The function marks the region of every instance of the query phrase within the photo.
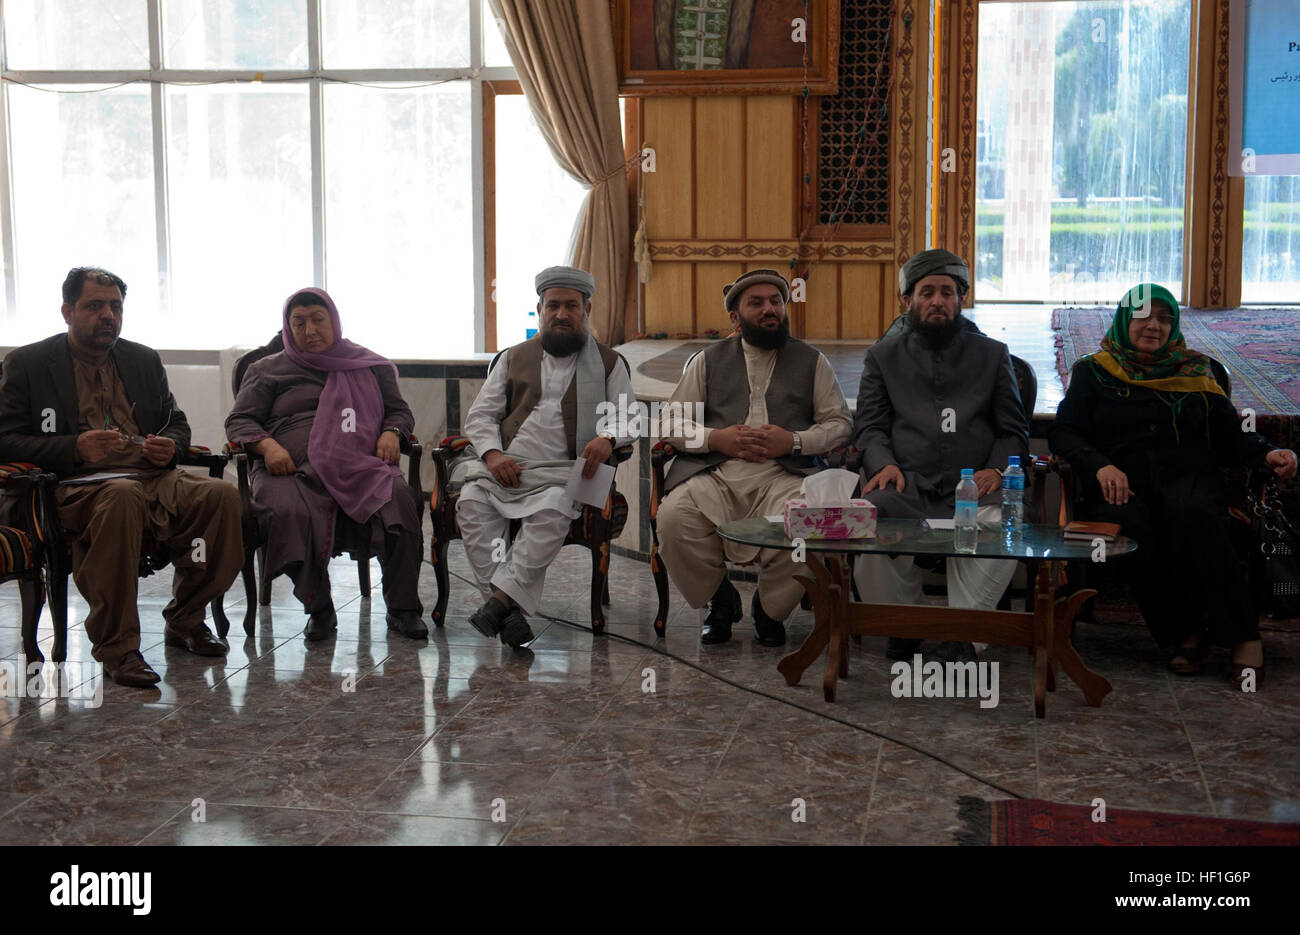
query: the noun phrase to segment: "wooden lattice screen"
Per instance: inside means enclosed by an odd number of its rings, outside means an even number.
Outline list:
[[[842,0],[840,17],[839,94],[820,99],[817,132],[817,223],[828,225],[882,225],[890,222],[889,117],[890,42],[888,34],[893,0]]]

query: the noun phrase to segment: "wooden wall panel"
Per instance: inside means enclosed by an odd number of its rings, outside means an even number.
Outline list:
[[[878,337],[898,313],[894,292],[897,264],[927,243],[929,40],[926,5],[917,0],[899,0],[894,12],[894,66],[897,70],[890,101],[890,223],[875,230],[828,240],[799,228],[800,97],[705,95],[695,98],[641,98],[643,139],[657,150],[657,173],[645,176],[645,224],[651,263],[651,280],[642,290],[645,328],[649,333],[729,330],[721,305],[721,285],[745,270],[770,266],[792,277],[792,257],[801,269],[813,263],[805,303],[791,304],[792,332],[812,340],[869,340]],[[971,48],[962,45],[963,82],[970,76]],[[943,0],[960,7],[966,0]]]
[[[841,298],[840,281],[840,267],[848,264],[824,263],[815,268],[806,283],[806,303],[791,305],[792,333],[799,333],[806,339],[814,341],[821,339],[838,339],[839,335],[839,310]]]
[[[645,284],[646,307],[654,313],[647,316],[647,328],[649,332],[666,331],[670,336],[682,331],[694,332],[693,310],[694,306],[693,267],[690,263],[656,264],[650,283]]]
[[[885,305],[888,300],[886,284],[892,281],[889,268],[882,264],[854,263],[842,264],[841,283],[841,337],[846,340],[858,340],[876,338],[883,332],[882,317],[892,321],[894,316],[893,305]]]
[[[693,169],[694,101],[690,99],[654,98],[645,101],[645,141],[656,153],[656,172],[645,174],[646,216],[647,234],[653,238],[694,236],[694,217],[692,183]]]
[[[795,98],[785,97],[746,97],[746,120],[745,151],[747,159],[746,172],[746,238],[791,238],[795,237],[795,218],[796,200],[795,185],[796,127]]]
[[[695,121],[695,152],[694,173],[696,237],[701,238],[736,239],[744,237],[746,208],[745,187],[745,152],[744,148],[746,117],[745,99],[740,97],[703,97],[696,100]]]
[[[727,262],[694,264],[695,272],[695,334],[710,329],[716,329],[723,335],[730,333],[731,325],[723,304],[722,286],[733,281],[745,271],[743,264]]]

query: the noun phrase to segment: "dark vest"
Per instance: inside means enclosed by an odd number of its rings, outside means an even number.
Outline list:
[[[813,346],[791,337],[778,352],[765,398],[769,423],[794,432],[804,432],[814,424],[814,385],[819,353]],[[740,336],[736,335],[704,350],[706,371],[706,398],[704,402],[704,425],[712,429],[745,422],[750,407],[749,378]],[[673,462],[665,479],[665,494],[684,480],[728,460],[722,452],[713,451],[705,453],[679,453]],[[793,473],[805,475],[813,473],[813,457],[786,455],[775,460],[784,468]]]
[[[542,345],[539,335],[509,349],[506,361],[506,414],[500,426],[503,448],[508,448],[522,425],[541,399],[541,380]],[[576,459],[577,400],[576,395],[576,373],[560,402],[570,458]],[[621,356],[611,348],[597,342],[607,380],[615,364],[622,361]]]

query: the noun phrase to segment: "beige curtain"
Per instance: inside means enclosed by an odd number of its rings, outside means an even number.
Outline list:
[[[591,323],[597,338],[610,345],[624,342],[625,277],[629,262],[630,244],[626,181],[612,27],[607,0],[489,0],[494,14],[504,27],[506,44],[533,113],[559,165],[590,188],[570,263],[593,273],[597,286],[592,300]]]

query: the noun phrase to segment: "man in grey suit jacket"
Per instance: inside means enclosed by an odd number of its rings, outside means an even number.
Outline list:
[[[854,422],[854,445],[863,453],[864,495],[876,505],[882,517],[953,517],[955,492],[962,468],[973,468],[981,500],[980,521],[987,523],[1000,519],[1001,472],[1012,455],[1027,459],[1028,427],[1007,345],[964,328],[960,303],[969,286],[969,271],[962,259],[945,250],[928,250],[913,256],[900,271],[899,284],[911,325],[904,333],[882,340],[866,351]],[[949,606],[993,609],[1013,574],[1015,563],[1000,559],[949,559],[948,564]],[[921,576],[910,557],[858,556],[854,571],[862,599],[890,603],[921,603]],[[919,645],[917,641],[890,641],[890,658],[909,658]],[[966,655],[963,647],[949,647],[942,652]]]
[[[108,271],[84,267],[72,269],[64,283],[62,312],[68,331],[14,350],[5,358],[0,376],[0,461],[28,461],[63,478],[84,478],[103,473],[127,476],[58,486],[58,519],[70,538],[73,579],[90,607],[85,625],[94,656],[119,684],[146,688],[160,679],[140,653],[140,628],[136,603],[138,566],[145,533],[166,549],[175,568],[173,599],[163,611],[166,643],[203,656],[222,656],[229,648],[204,625],[204,607],[230,586],[242,566],[241,508],[236,487],[224,481],[188,474],[175,468],[180,454],[190,446],[190,428],[170,391],[158,353],[143,345],[119,339],[126,283]]]

